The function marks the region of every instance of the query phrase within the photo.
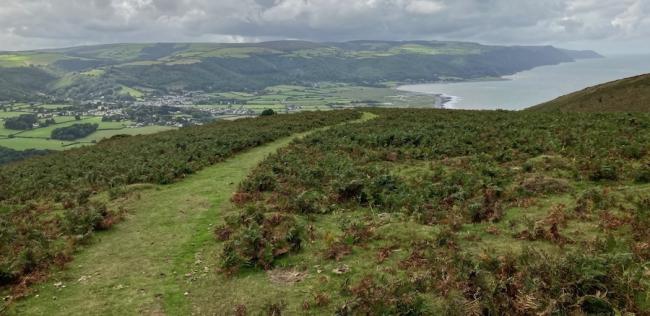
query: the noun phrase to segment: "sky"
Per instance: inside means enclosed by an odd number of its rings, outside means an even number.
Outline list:
[[[252,42],[283,39],[295,39],[317,41],[343,41],[360,39],[387,40],[444,40],[473,41],[488,44],[521,45],[549,45],[577,49],[593,49],[606,54],[650,53],[650,0],[0,0],[0,50],[22,50],[108,43],[147,42]]]

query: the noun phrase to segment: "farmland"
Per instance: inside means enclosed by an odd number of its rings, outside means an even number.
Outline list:
[[[93,144],[103,139],[122,134],[130,135],[149,134],[172,129],[173,128],[162,126],[146,126],[135,128],[134,123],[129,121],[113,122],[103,122],[101,116],[93,116],[81,117],[77,120],[74,116],[58,116],[54,117],[56,124],[44,127],[40,127],[22,131],[0,128],[0,146],[17,150],[36,149],[61,150]],[[98,124],[99,127],[97,131],[86,137],[72,141],[63,141],[51,139],[51,134],[54,129],[81,123],[89,123]],[[30,111],[28,106],[23,105],[17,107],[23,111],[19,112],[10,111],[6,112],[0,111],[0,125],[4,119],[34,112]],[[56,109],[61,108],[61,105],[45,105],[44,108]]]
[[[367,87],[328,83],[322,83],[314,87],[294,86],[286,85],[269,87],[257,93],[232,92],[209,94],[205,96],[225,100],[232,99],[233,104],[242,104],[241,108],[254,110],[257,114],[265,109],[270,108],[280,112],[290,112],[304,110],[328,110],[340,108],[365,107],[371,106],[376,107],[433,107],[440,106],[440,101],[437,96],[404,92],[398,91],[389,87]],[[199,107],[223,107],[223,105],[204,105],[200,104]]]
[[[22,131],[0,127],[0,146],[18,150],[37,149],[62,150],[93,144],[103,139],[122,134],[129,135],[148,134],[172,129],[177,126],[177,120],[184,121],[183,125],[202,124],[207,120],[240,118],[257,115],[266,109],[272,109],[279,113],[289,113],[301,111],[325,111],[336,109],[359,107],[440,107],[442,101],[438,96],[397,91],[390,87],[366,87],[329,83],[322,83],[314,87],[294,86],[273,86],[254,93],[240,92],[207,93],[185,97],[168,97],[157,99],[144,96],[129,88],[123,91],[136,94],[141,101],[111,103],[109,112],[124,113],[136,105],[140,104],[149,109],[144,117],[138,116],[143,124],[126,119],[115,121],[104,121],[99,113],[106,113],[106,110],[99,110],[94,106],[79,108],[69,104],[40,104],[12,103],[4,106],[4,111],[0,110],[0,126],[5,119],[26,114],[44,114],[55,120],[56,124]],[[98,130],[89,136],[71,141],[50,140],[53,129],[85,123],[99,124]],[[158,109],[169,105],[177,110],[177,115],[160,115]],[[202,113],[200,120],[195,120],[192,114]],[[75,112],[87,114],[76,119]],[[159,121],[153,121],[153,116],[158,116]],[[167,120],[159,120],[166,116]]]

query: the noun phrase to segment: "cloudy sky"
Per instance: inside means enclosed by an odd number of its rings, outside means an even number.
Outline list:
[[[280,39],[301,39],[319,41],[341,41],[359,39],[384,39],[395,40],[428,39],[472,41],[493,44],[550,44],[570,48],[590,48],[605,53],[631,53],[650,52],[650,0],[0,0],[0,50],[17,50],[102,43],[129,42],[175,42],[182,41],[235,42]]]

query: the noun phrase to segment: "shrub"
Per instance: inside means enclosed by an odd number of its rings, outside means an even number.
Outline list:
[[[646,184],[644,183],[650,183],[650,165],[644,165],[644,166],[638,169],[635,177],[635,181],[638,183]]]
[[[255,172],[252,176],[247,178],[240,186],[241,190],[248,192],[260,192],[271,191],[275,188],[277,183],[276,176],[271,172]]]
[[[589,176],[590,180],[595,181],[609,180],[614,181],[619,179],[619,171],[617,167],[611,164],[602,164],[595,169]]]
[[[271,116],[276,114],[276,112],[272,109],[266,109],[261,112],[260,116]]]
[[[38,117],[34,114],[23,114],[17,117],[10,117],[5,119],[4,126],[6,129],[19,130],[25,130],[32,129],[34,124],[38,123]]]
[[[317,213],[322,213],[326,210],[321,206],[321,201],[323,201],[324,197],[321,192],[313,190],[315,191],[305,191],[301,193],[293,199],[293,209],[300,213],[304,214]]]
[[[229,230],[220,259],[222,268],[228,272],[235,272],[240,268],[247,266],[270,269],[273,265],[275,259],[290,252],[300,251],[302,240],[302,227],[298,224],[293,216],[275,213],[264,214],[252,206],[245,211],[241,213],[237,221],[229,220],[227,229]],[[217,232],[221,232],[227,227],[220,227]]]

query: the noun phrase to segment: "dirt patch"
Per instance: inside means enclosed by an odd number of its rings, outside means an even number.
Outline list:
[[[572,186],[570,184],[567,180],[538,175],[525,179],[520,183],[520,187],[530,193],[535,194],[557,194],[569,192],[572,190]]]
[[[268,271],[267,270],[267,274],[272,283],[286,284],[290,284],[297,283],[303,281],[307,277],[308,273],[303,271],[298,271],[294,269],[276,269]]]

